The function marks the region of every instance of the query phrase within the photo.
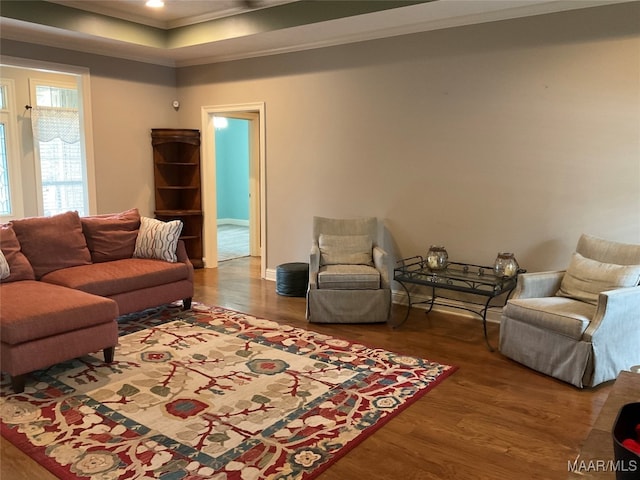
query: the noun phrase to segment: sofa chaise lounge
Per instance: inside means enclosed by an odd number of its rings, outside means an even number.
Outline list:
[[[15,220],[0,227],[0,268],[2,279],[0,285],[0,371],[10,374],[14,392],[20,392],[24,390],[26,375],[30,372],[103,349],[106,363],[112,362],[118,335],[117,318],[121,315],[180,300],[185,308],[190,307],[193,290],[193,269],[179,236],[181,228],[180,222],[162,222],[140,216],[136,208],[118,214],[81,217],[75,211],[49,217],[37,217]]]

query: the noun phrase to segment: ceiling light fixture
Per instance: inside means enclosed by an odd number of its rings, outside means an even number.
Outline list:
[[[228,120],[226,117],[222,117],[214,116],[214,128],[219,130],[220,129],[226,129],[228,126]]]
[[[153,8],[159,8],[164,7],[164,1],[160,0],[147,0],[146,5],[147,6]]]

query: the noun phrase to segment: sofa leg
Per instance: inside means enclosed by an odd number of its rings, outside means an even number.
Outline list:
[[[112,363],[114,359],[115,347],[108,347],[103,350],[105,362],[108,363]]]
[[[183,299],[183,310],[189,310],[191,307],[192,302],[192,298],[190,297],[188,298]]]
[[[15,393],[21,393],[24,391],[26,378],[26,374],[20,374],[22,375],[18,375],[12,376],[11,380],[12,388]]]

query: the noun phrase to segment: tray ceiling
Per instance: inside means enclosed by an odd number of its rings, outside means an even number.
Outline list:
[[[217,62],[296,51],[444,28],[623,2],[632,0],[449,0],[215,0],[166,0],[164,9],[153,11],[144,6],[144,0],[97,0],[19,1],[3,0],[0,15],[0,39],[28,42],[169,66],[184,66]]]

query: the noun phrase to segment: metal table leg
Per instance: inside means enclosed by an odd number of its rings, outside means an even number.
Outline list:
[[[486,320],[487,312],[489,308],[489,304],[492,299],[493,298],[489,297],[484,307],[481,311],[482,315],[483,326],[484,336],[485,342],[490,352],[494,352],[495,350],[491,345],[488,339],[487,328],[487,322]]]
[[[435,290],[436,290],[435,287],[432,287],[432,293],[428,310],[426,310],[426,314],[430,313],[434,305],[436,297]]]
[[[410,293],[408,289],[403,282],[398,282],[404,289],[407,295],[408,300],[408,304],[407,311],[406,311],[404,319],[399,323],[393,326],[394,329],[399,327],[405,323],[408,317],[411,310],[412,305],[411,301],[411,297]]]

